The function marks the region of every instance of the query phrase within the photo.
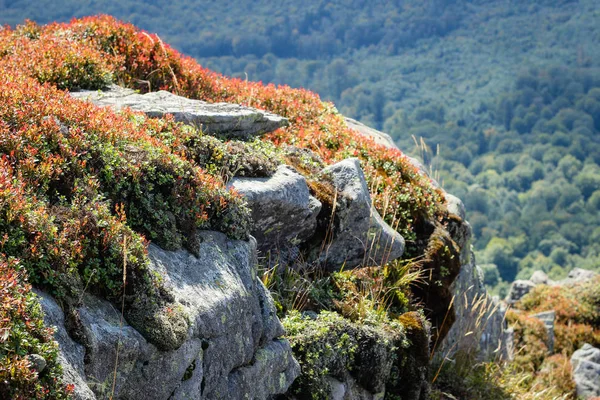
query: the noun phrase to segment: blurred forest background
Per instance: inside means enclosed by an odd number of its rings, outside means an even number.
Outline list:
[[[101,13],[110,14],[160,35],[165,42],[200,61],[205,66],[230,76],[307,88],[334,102],[340,112],[392,135],[402,150],[422,158],[446,190],[464,199],[476,237],[474,245],[488,285],[502,295],[514,278],[527,278],[538,268],[558,280],[575,267],[600,270],[600,23],[600,3],[596,0],[378,0],[296,1],[126,0],[115,2],[104,0],[0,0],[0,24],[16,25],[27,19],[42,23]]]

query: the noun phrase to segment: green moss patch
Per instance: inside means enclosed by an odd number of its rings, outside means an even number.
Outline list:
[[[362,321],[362,323],[352,322],[333,312],[322,312],[318,315],[308,316],[294,311],[284,318],[283,323],[295,355],[301,366],[302,374],[294,383],[289,392],[302,399],[327,399],[331,389],[328,376],[343,382],[351,378],[368,391],[378,393],[385,391],[389,394],[394,394],[401,398],[413,387],[418,386],[422,380],[428,361],[428,334],[423,318],[419,314],[407,315],[399,320],[375,323]]]

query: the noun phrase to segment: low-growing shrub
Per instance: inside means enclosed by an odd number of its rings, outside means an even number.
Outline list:
[[[225,101],[248,105],[267,110],[288,117],[291,125],[265,137],[279,146],[286,144],[309,149],[316,153],[328,164],[350,157],[359,157],[373,191],[375,206],[388,222],[392,222],[405,237],[411,240],[414,236],[412,227],[416,220],[433,217],[439,212],[444,201],[442,194],[432,186],[428,178],[424,177],[400,151],[376,144],[372,139],[364,137],[348,128],[343,118],[332,105],[321,101],[317,95],[305,90],[257,83],[228,78],[203,68],[190,58],[183,56],[161,41],[158,36],[139,31],[132,25],[121,23],[106,15],[75,20],[68,25],[50,26],[48,30],[65,29],[77,40],[84,40],[110,57],[116,79],[130,87],[143,91],[163,89],[189,97],[215,102]]]
[[[44,326],[42,311],[36,297],[31,291],[31,287],[26,279],[26,274],[22,266],[14,259],[7,260],[3,255],[0,259],[0,398],[6,399],[23,400],[42,399],[55,400],[66,399],[73,388],[61,384],[62,369],[58,361],[58,346],[53,339],[53,330]],[[39,360],[36,365],[33,356]]]
[[[514,306],[531,314],[552,310],[556,311],[555,334],[555,352],[570,355],[586,342],[596,346],[600,345],[600,277],[585,282],[556,286],[538,285]]]

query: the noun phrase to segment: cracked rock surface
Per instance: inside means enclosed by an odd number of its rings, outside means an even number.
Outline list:
[[[166,251],[154,245],[149,246],[150,267],[162,276],[189,320],[188,338],[178,350],[161,351],[146,341],[142,335],[126,323],[119,328],[120,313],[108,302],[91,295],[85,295],[82,307],[78,308],[85,345],[78,344],[66,333],[63,312],[49,295],[40,293],[47,324],[57,326],[56,338],[59,342],[66,383],[74,383],[76,388],[75,399],[106,399],[111,392],[117,345],[120,341],[114,399],[134,400],[267,398],[285,392],[299,373],[299,365],[293,357],[288,341],[281,338],[284,332],[271,297],[256,275],[256,241],[234,241],[217,232],[201,231],[199,235],[199,258],[184,250]]]
[[[332,226],[331,238],[319,249],[316,255],[320,264],[331,270],[338,269],[342,266],[347,269],[363,266],[381,265],[401,257],[404,251],[404,238],[384,221],[372,204],[366,180],[358,159],[350,158],[323,169],[323,174],[329,177],[339,194],[336,200],[336,204]]]

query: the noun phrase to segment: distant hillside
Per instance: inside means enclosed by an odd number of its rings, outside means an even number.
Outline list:
[[[239,1],[225,3],[204,1],[169,2],[163,1],[81,2],[72,0],[57,2],[0,1],[0,23],[16,24],[28,17],[41,23],[106,12],[160,35],[163,40],[198,59],[206,66],[232,76],[313,89],[334,103],[341,112],[392,134],[401,148],[423,158],[435,170],[446,189],[464,198],[476,233],[475,246],[486,265],[486,282],[502,290],[503,282],[529,274],[532,269],[542,268],[558,279],[575,265],[600,270],[599,228],[600,160],[598,89],[600,58],[600,4],[593,0],[524,2],[503,0],[364,1],[360,0],[291,2]]]

